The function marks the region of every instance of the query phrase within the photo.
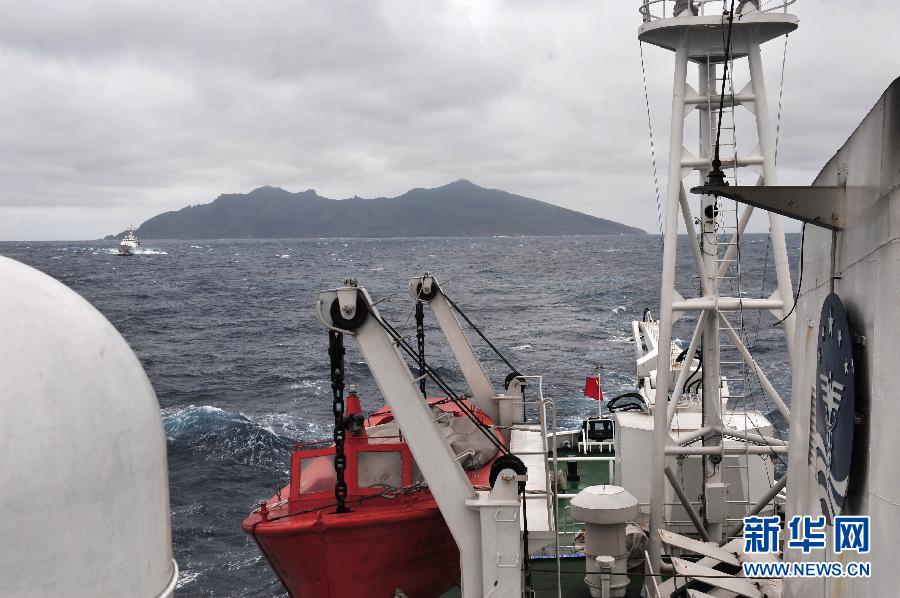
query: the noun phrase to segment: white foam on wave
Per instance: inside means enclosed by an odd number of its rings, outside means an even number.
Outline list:
[[[529,344],[524,344],[522,345],[516,346],[511,349],[519,351],[531,349],[533,347]]]
[[[317,390],[321,389],[322,383],[311,380],[302,380],[298,383],[290,384],[289,389],[291,390],[295,390],[307,388],[312,388]]]
[[[200,577],[201,573],[196,571],[184,570],[179,570],[178,580],[176,584],[176,589],[180,589],[194,582]]]
[[[150,248],[139,248],[134,251],[134,255],[168,255],[168,252],[161,250]],[[115,255],[119,254],[118,248],[105,248],[105,252]]]
[[[230,560],[226,563],[225,568],[230,571],[240,571],[249,568],[261,561],[262,555],[257,553],[257,554],[248,556],[234,560]]]
[[[291,257],[289,254],[280,254],[282,255],[278,255],[278,257],[283,259],[287,259]]]

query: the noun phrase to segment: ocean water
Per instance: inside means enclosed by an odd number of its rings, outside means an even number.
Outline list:
[[[630,323],[648,307],[657,312],[662,247],[658,237],[609,237],[416,238],[377,240],[299,240],[147,241],[141,254],[119,258],[110,242],[0,243],[0,254],[23,261],[55,277],[86,297],[117,327],[139,356],[158,395],[167,437],[175,557],[181,567],[178,596],[286,596],[252,540],[239,530],[243,517],[287,481],[291,443],[330,437],[332,420],[326,333],[314,317],[315,290],[340,286],[346,276],[355,276],[379,302],[378,309],[396,326],[414,336],[413,304],[406,292],[406,279],[427,269],[436,275],[446,291],[522,373],[544,375],[544,393],[557,401],[561,426],[573,426],[598,406],[580,395],[584,379],[602,366],[604,392],[607,398],[634,388],[634,370]],[[779,392],[788,397],[789,385],[781,332],[770,313],[744,315],[744,335]],[[741,252],[741,289],[746,297],[769,296],[775,276],[766,235],[745,235]],[[465,387],[426,308],[426,351],[430,361],[459,393]],[[366,410],[383,403],[359,352],[348,338],[346,382],[358,385]],[[678,286],[684,296],[693,296],[700,285],[689,273],[691,256],[684,238],[679,254],[684,266]],[[508,370],[473,335],[472,340],[498,388]],[[754,383],[747,401],[768,414],[772,410]],[[685,318],[675,331],[685,345],[693,325]],[[788,235],[791,262],[796,263],[799,235]]]

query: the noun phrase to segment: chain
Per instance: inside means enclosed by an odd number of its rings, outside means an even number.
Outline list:
[[[419,385],[423,397],[427,398],[426,383],[425,343],[424,316],[424,306],[421,301],[417,301],[415,307],[416,332],[418,351],[418,362]]]
[[[329,331],[329,352],[333,397],[334,431],[334,442],[335,446],[334,467],[336,475],[335,496],[337,503],[336,513],[343,513],[351,511],[346,505],[347,487],[344,477],[347,462],[344,450],[345,435],[344,418],[344,357],[343,334],[335,331]]]

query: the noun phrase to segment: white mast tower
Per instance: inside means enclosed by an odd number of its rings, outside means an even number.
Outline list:
[[[666,462],[678,455],[701,455],[707,460],[751,448],[723,447],[723,435],[759,443],[761,437],[725,428],[722,419],[723,389],[728,387],[724,382],[719,340],[724,336],[759,380],[768,400],[789,420],[788,409],[749,352],[731,322],[745,310],[768,310],[783,319],[788,360],[793,365],[793,316],[789,314],[794,300],[781,215],[767,213],[778,287],[769,299],[749,299],[724,282],[737,275],[740,239],[754,208],[747,204],[738,216],[738,204],[710,195],[699,196],[699,212],[693,212],[683,180],[694,170],[703,185],[712,170],[718,126],[723,130],[721,165],[734,186],[739,173],[750,169],[758,175],[757,185],[777,185],[774,135],[770,119],[759,46],[797,29],[798,19],[786,10],[795,0],[784,0],[760,9],[755,1],[715,0],[644,0],[640,11],[645,21],[639,30],[639,40],[675,52],[675,61],[666,205],[656,387],[656,397],[671,397],[667,408],[654,408],[654,445],[650,494],[650,553],[652,570],[660,571],[662,546],[658,530],[664,528],[666,483]],[[698,314],[690,351],[702,346],[703,402],[702,447],[679,446],[670,433],[675,407],[683,394],[688,367],[673,380],[670,350],[673,323],[682,315]],[[685,226],[702,296],[684,299],[676,287],[679,216]],[[739,155],[735,140],[735,110],[744,107],[755,117],[758,146],[747,155]],[[725,510],[721,467],[712,467],[703,487],[703,506],[706,512]],[[699,142],[696,156],[684,146],[685,119],[695,110],[699,111]],[[734,62],[746,57],[749,64],[749,83],[735,91],[732,77]],[[722,522],[706,523],[709,539],[721,543],[729,534]],[[687,82],[690,63],[697,64],[697,91]],[[767,502],[785,485],[782,479],[767,496]]]

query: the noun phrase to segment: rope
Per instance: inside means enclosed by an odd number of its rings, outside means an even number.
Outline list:
[[[785,38],[782,65],[777,116],[776,133],[774,156],[774,164],[777,165],[780,132],[782,117],[783,95],[786,58],[788,44],[789,34],[785,34]]]
[[[439,292],[444,296],[448,303],[465,321],[478,335],[492,350],[507,366],[512,372],[518,372],[519,370],[510,363],[510,362],[482,332],[468,317],[449,296],[448,297],[441,287],[438,287]]]
[[[803,265],[804,243],[806,223],[804,222],[801,230],[800,253],[799,273],[797,290],[795,295],[793,304],[790,311],[780,320],[772,326],[776,326],[782,323],[793,313],[799,298],[803,275]]]
[[[409,486],[397,488],[385,486],[385,490],[378,494],[355,497],[347,500],[347,502],[360,504],[367,500],[378,498],[392,499],[398,496],[410,494],[427,488],[427,482],[418,482]],[[332,508],[338,506],[337,502],[322,505],[274,517],[268,517],[264,522],[271,522]],[[269,508],[280,506],[287,500],[275,505],[267,506]],[[260,511],[262,507],[259,507],[251,513],[256,513]]]
[[[639,40],[639,46],[645,99],[647,113],[649,136],[653,177],[656,197],[656,203],[660,236],[660,251],[663,251],[662,239],[664,235],[660,187],[658,176],[657,165],[650,104],[645,64],[643,50],[643,42]]]
[[[492,444],[497,450],[504,454],[510,452],[497,438],[484,423],[479,420],[470,406],[458,397],[434,369],[423,360],[422,364],[427,375],[434,381],[443,392],[447,394],[449,400],[459,407],[463,414],[471,420],[476,427]],[[418,360],[417,352],[409,345],[399,332],[386,321],[379,317],[374,311],[370,309],[370,314],[382,327],[394,341],[397,347],[401,348],[411,359]]]
[[[523,560],[523,565],[524,583],[526,592],[532,588],[532,573],[530,565],[530,559],[526,558],[529,553],[529,535],[527,513],[527,493],[524,482],[519,482],[519,488],[521,495],[522,515],[523,533],[522,531],[523,551],[526,556]]]

